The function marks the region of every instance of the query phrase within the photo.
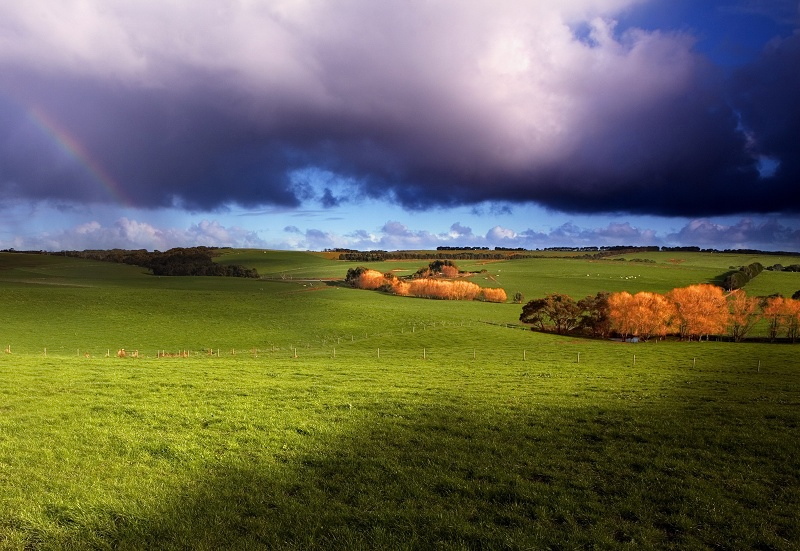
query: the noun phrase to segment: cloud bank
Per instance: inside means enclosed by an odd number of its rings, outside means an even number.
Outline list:
[[[281,243],[281,248],[319,250],[337,248],[351,248],[359,250],[430,250],[440,246],[453,247],[523,248],[531,250],[555,247],[620,246],[695,246],[719,250],[757,248],[767,251],[797,251],[800,240],[800,228],[788,226],[774,219],[755,220],[744,218],[733,224],[716,223],[706,219],[693,219],[677,231],[667,232],[632,225],[627,222],[612,222],[600,227],[582,227],[570,222],[546,230],[518,229],[496,225],[483,234],[457,222],[452,224],[448,232],[437,233],[413,228],[396,221],[389,221],[375,230],[358,230],[342,235],[317,229],[302,230],[294,226],[284,228],[287,240]]]
[[[572,247],[629,245],[634,246],[695,246],[718,249],[756,248],[769,251],[778,250],[797,251],[800,240],[800,228],[786,225],[774,219],[755,220],[744,218],[735,223],[723,224],[704,219],[692,219],[676,232],[663,232],[622,222],[612,222],[600,227],[583,227],[570,222],[544,230],[520,229],[496,225],[482,233],[456,221],[447,231],[438,233],[410,227],[398,221],[390,220],[378,228],[354,230],[344,234],[313,228],[302,229],[294,225],[285,226],[280,234],[265,239],[256,232],[206,219],[185,228],[167,227],[123,217],[107,225],[95,220],[58,231],[11,239],[8,246],[17,250],[44,250],[53,251],[121,248],[126,249],[166,250],[175,247],[210,246],[239,248],[313,250],[344,248],[363,250],[430,250],[440,246],[455,247],[496,247],[523,248],[532,250],[557,246]]]
[[[610,212],[699,217],[735,213],[797,213],[796,187],[800,179],[800,34],[771,42],[760,57],[732,74],[724,74],[693,49],[694,39],[688,34],[615,28],[614,18],[638,2],[630,0],[424,2],[348,0],[337,2],[192,2],[188,0],[68,0],[47,3],[9,2],[0,5],[0,190],[8,198],[81,202],[116,202],[139,207],[174,207],[207,212],[233,204],[254,208],[269,205],[295,207],[313,200],[325,208],[359,196],[383,199],[410,209],[476,204],[486,201],[531,202],[566,212]],[[326,182],[310,182],[302,176],[310,171],[328,174]]]
[[[11,248],[18,250],[46,250],[51,251],[74,250],[106,250],[115,248],[133,250],[143,249],[164,251],[176,247],[212,246],[221,247],[252,248],[266,248],[267,244],[254,232],[235,227],[225,227],[214,221],[203,220],[186,228],[162,228],[149,223],[129,219],[123,217],[111,225],[104,225],[97,221],[92,221],[52,233],[45,233],[32,237],[17,237],[13,239]]]

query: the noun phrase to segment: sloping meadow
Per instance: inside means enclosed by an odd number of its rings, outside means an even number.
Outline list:
[[[156,278],[124,266],[102,266],[103,278],[88,277],[97,271],[68,259],[62,270],[56,264],[0,269],[1,343],[12,351],[0,357],[0,547],[13,549],[492,548],[743,548],[788,549],[798,546],[800,379],[796,348],[791,345],[659,342],[632,344],[538,334],[515,327],[520,305],[414,299],[361,291],[320,280],[243,281],[205,278]],[[518,283],[525,294],[536,292],[541,282],[527,282],[518,263],[508,262],[483,276]],[[191,350],[189,357],[156,357],[161,350]],[[122,347],[141,351],[139,359],[115,357]],[[657,278],[641,278],[642,287],[659,291]],[[615,274],[622,262],[593,273]],[[598,291],[594,283],[578,291],[586,295]],[[331,261],[343,275],[349,264]],[[560,269],[578,275],[578,263]]]

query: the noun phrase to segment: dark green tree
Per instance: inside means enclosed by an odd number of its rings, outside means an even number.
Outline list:
[[[368,270],[365,266],[360,266],[348,269],[345,279],[345,284],[355,287],[357,282],[359,278],[364,272]]]
[[[549,321],[551,329],[559,334],[567,334],[580,324],[582,310],[570,296],[564,294],[554,293],[548,295],[543,299],[537,299],[529,302],[524,306],[520,319],[523,323],[530,323],[539,324],[540,328],[544,328],[545,321]]]
[[[535,325],[538,325],[540,331],[546,331],[545,322],[547,318],[545,311],[546,305],[546,300],[542,298],[543,299],[535,299],[530,301],[524,305],[519,320],[524,323]]]
[[[577,304],[582,311],[580,322],[580,326],[586,329],[593,337],[603,338],[607,337],[611,331],[611,320],[608,299],[610,293],[604,292],[599,292],[594,296],[588,296],[581,300]]]

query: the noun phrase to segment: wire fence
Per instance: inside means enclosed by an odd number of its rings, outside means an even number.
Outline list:
[[[682,347],[602,341],[561,336],[545,341],[522,342],[522,336],[509,343],[500,333],[471,342],[475,325],[490,326],[515,331],[531,331],[529,326],[493,320],[437,321],[411,323],[403,327],[373,332],[351,332],[347,334],[318,336],[309,340],[296,339],[292,342],[264,342],[248,346],[209,346],[119,348],[100,345],[96,346],[70,347],[66,345],[43,347],[5,345],[0,364],[6,358],[23,357],[60,358],[67,357],[109,361],[154,360],[169,362],[206,359],[257,360],[264,362],[283,360],[334,362],[378,362],[401,365],[419,362],[457,363],[474,362],[477,366],[497,364],[524,363],[533,366],[623,366],[656,368],[667,365],[695,368],[704,364],[703,349],[688,343]],[[728,344],[730,348],[724,360],[729,364],[752,366],[760,371],[769,360],[752,353],[740,354],[741,348]],[[714,351],[714,362],[719,362],[719,351]]]

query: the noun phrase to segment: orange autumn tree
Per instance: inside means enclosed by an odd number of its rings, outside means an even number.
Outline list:
[[[356,288],[373,290],[378,288],[387,283],[386,277],[381,272],[363,267],[358,267],[349,269],[346,275],[345,282],[350,285]]]
[[[383,286],[387,281],[383,273],[375,270],[370,270],[369,269],[361,273],[356,282],[355,286],[361,289],[374,290]]]
[[[796,300],[791,298],[786,298],[784,302],[784,307],[786,319],[787,336],[793,344],[800,335],[800,300]]]
[[[768,335],[770,340],[774,340],[777,335],[779,330],[782,326],[783,318],[783,313],[782,309],[784,297],[778,296],[767,298],[763,306],[763,315],[768,323]]]
[[[757,322],[760,318],[759,305],[759,300],[754,297],[748,297],[743,289],[738,289],[730,293],[727,298],[729,313],[728,325],[730,334],[735,342],[740,342]]]
[[[397,277],[392,274],[391,277],[387,277],[387,281],[388,287],[385,288],[393,294],[401,296],[407,296],[410,291],[410,284],[407,282]]]
[[[796,341],[800,332],[800,301],[794,299],[778,296],[774,297],[769,297],[763,307],[763,316],[768,322],[768,334],[770,339],[774,340],[781,329],[786,329],[787,336],[792,342]]]
[[[454,281],[450,283],[450,296],[455,300],[475,300],[480,292],[480,287],[472,282],[462,281]]]
[[[481,290],[481,294],[484,300],[488,302],[493,302],[502,303],[507,301],[507,295],[504,289],[500,288],[484,288]]]
[[[481,293],[481,288],[475,283],[463,281],[451,281],[428,278],[412,279],[408,284],[408,294],[418,297],[449,300],[475,300]]]
[[[672,320],[675,315],[675,307],[667,298],[660,294],[648,292],[640,292],[633,296],[634,304],[634,314],[638,321],[637,326],[638,336],[646,340],[654,336],[659,337],[665,337],[671,325]]]
[[[445,265],[441,267],[441,272],[440,272],[443,277],[452,278],[458,277],[459,273],[458,267],[454,265]]]
[[[696,336],[699,340],[704,336],[721,333],[725,330],[729,316],[727,303],[721,288],[710,284],[699,284],[686,287],[673,289],[666,296],[674,306],[676,315],[675,317],[680,337],[690,339]]]
[[[441,294],[442,282],[425,277],[409,281],[409,295],[424,298],[441,298]]]
[[[608,298],[609,316],[611,320],[612,329],[621,335],[623,339],[627,339],[630,335],[634,335],[636,330],[635,309],[635,302],[632,295],[626,291],[612,293]]]
[[[611,294],[608,299],[609,313],[613,328],[624,338],[631,336],[639,337],[646,340],[654,336],[665,337],[670,327],[670,322],[674,315],[674,305],[660,294],[647,292],[640,292],[634,295],[624,291]]]

